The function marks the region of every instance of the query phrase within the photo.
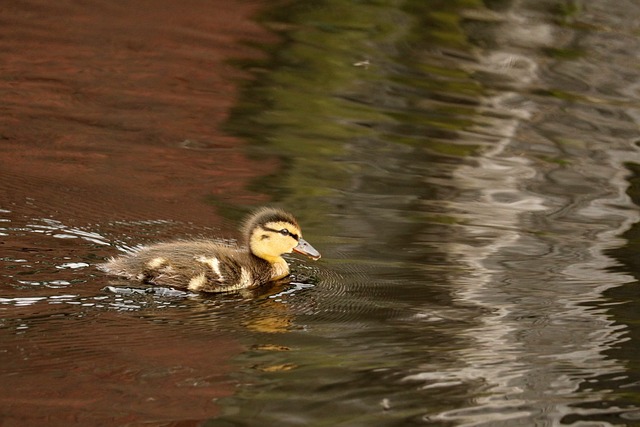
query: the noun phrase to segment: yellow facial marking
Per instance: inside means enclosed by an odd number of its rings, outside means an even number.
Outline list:
[[[197,291],[202,288],[205,284],[206,282],[206,278],[205,273],[201,273],[201,274],[194,276],[189,282],[188,289],[193,291]]]
[[[151,260],[147,263],[147,267],[154,269],[160,267],[168,261],[164,258],[162,257],[158,257]]]
[[[254,229],[250,238],[250,247],[253,254],[267,261],[273,265],[283,263],[285,263],[281,256],[287,253],[291,253],[293,249],[299,242],[289,234],[300,235],[300,229],[292,223],[284,221],[274,221],[265,224]],[[287,233],[280,232],[286,229]]]

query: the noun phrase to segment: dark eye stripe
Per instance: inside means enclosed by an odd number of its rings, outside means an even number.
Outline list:
[[[293,233],[286,229],[278,230],[273,229],[265,226],[261,226],[264,230],[272,232],[290,236],[296,240],[297,241],[299,240],[299,236],[297,234]]]

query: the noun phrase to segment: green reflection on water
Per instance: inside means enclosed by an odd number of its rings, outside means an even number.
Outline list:
[[[263,25],[277,30],[282,38],[282,43],[262,47],[268,54],[267,61],[239,64],[248,69],[258,70],[256,77],[247,87],[228,125],[229,130],[254,142],[250,153],[255,156],[273,156],[279,159],[280,167],[276,174],[255,184],[253,189],[269,194],[275,200],[300,209],[308,205],[311,197],[314,205],[348,186],[351,179],[368,167],[349,146],[354,140],[374,148],[386,144],[399,144],[419,147],[437,155],[465,157],[474,153],[478,146],[453,141],[457,133],[473,125],[474,107],[484,90],[466,71],[422,54],[431,45],[465,54],[473,49],[461,28],[462,10],[481,6],[479,1],[328,1],[318,2],[297,1],[268,11],[261,17]]]
[[[254,188],[295,211],[305,228],[305,236],[315,243],[319,242],[309,231],[318,233],[327,245],[365,248],[366,260],[350,253],[348,259],[329,256],[323,259],[324,268],[336,272],[365,268],[376,268],[378,280],[397,281],[395,273],[430,260],[434,266],[445,256],[422,240],[464,222],[460,217],[437,208],[431,213],[420,201],[440,197],[440,189],[424,177],[442,175],[478,151],[479,145],[458,135],[472,126],[485,89],[460,65],[459,57],[469,58],[473,49],[461,26],[462,11],[481,4],[475,1],[327,1],[319,2],[298,1],[269,11],[261,18],[264,25],[278,30],[283,42],[266,47],[267,61],[241,64],[244,68],[256,70],[256,79],[246,86],[227,129],[253,142],[249,153],[258,158],[277,158],[280,166],[275,174],[254,183]],[[294,350],[286,354],[249,351],[237,362],[252,367],[256,358],[261,360],[261,387],[242,390],[224,404],[229,420],[237,409],[239,419],[251,418],[264,425],[279,423],[293,404],[300,409],[302,417],[321,420],[322,425],[335,425],[348,420],[380,425],[380,401],[395,389],[397,399],[414,399],[413,390],[393,382],[369,383],[373,369],[393,369],[403,359],[415,356],[398,341],[383,355],[365,350],[355,353],[345,326],[343,339],[326,341],[321,336],[333,328],[314,317],[315,334],[286,333],[271,339]],[[376,237],[363,242],[358,233],[341,234],[339,221],[325,220],[341,202],[345,210],[366,208],[370,205],[395,212],[387,217],[368,212]],[[359,388],[360,381],[370,387],[362,406],[345,415],[341,393],[332,388],[323,389],[323,383],[344,382],[347,393]],[[383,297],[363,302],[373,326],[404,298],[414,298],[398,294],[391,304]],[[423,409],[414,406],[405,410],[398,408],[389,420],[421,415]],[[336,303],[360,305],[357,295],[341,297]],[[446,300],[443,290],[421,289],[422,294],[439,294],[434,300]],[[457,405],[445,400],[433,403],[433,408]],[[446,277],[444,273],[434,268],[433,276]],[[401,249],[391,258],[389,248]],[[385,227],[378,230],[376,221],[385,222]],[[431,48],[449,52],[430,54]],[[384,294],[387,288],[371,284]],[[316,394],[308,394],[309,388],[320,389]],[[356,283],[347,283],[353,293]],[[433,352],[439,351],[432,339]]]
[[[261,362],[261,387],[237,393],[245,418],[254,408],[261,421],[279,422],[278,415],[293,406],[306,408],[301,417],[322,419],[329,426],[341,422],[340,413],[331,418],[332,409],[351,408],[350,419],[371,417],[379,426],[377,400],[386,396],[370,389],[364,393],[367,399],[343,397],[336,389],[357,393],[371,385],[375,369],[390,369],[406,361],[446,359],[453,337],[461,337],[447,325],[440,349],[433,342],[434,328],[421,324],[419,332],[409,328],[406,339],[394,340],[400,329],[385,337],[384,355],[367,352],[376,349],[365,337],[388,313],[389,306],[400,307],[405,299],[415,305],[419,298],[448,301],[447,286],[455,265],[440,246],[466,218],[440,202],[460,188],[447,188],[450,171],[496,140],[490,125],[508,114],[497,111],[482,114],[483,98],[523,88],[516,83],[504,85],[499,75],[478,76],[471,71],[482,59],[474,57],[474,45],[497,45],[494,23],[501,20],[476,1],[325,1],[319,2],[299,1],[272,10],[262,18],[263,25],[278,30],[283,42],[265,47],[269,60],[242,65],[256,71],[256,79],[246,87],[228,129],[254,142],[251,151],[253,156],[278,158],[280,167],[273,175],[254,184],[256,189],[293,208],[308,229],[324,233],[326,246],[345,246],[348,258],[324,258],[332,272],[364,271],[365,286],[357,288],[358,283],[339,283],[349,289],[331,301],[353,317],[341,319],[339,335],[314,312],[309,323],[317,329],[309,334],[284,333],[273,340],[294,350],[285,355],[248,352],[243,363],[249,367],[256,356]],[[586,92],[547,83],[526,87],[525,94],[575,105],[590,103]],[[466,405],[465,398],[482,393],[470,383],[450,398],[411,391],[407,401],[429,400],[432,412]],[[583,52],[573,46],[546,48],[536,45],[523,52],[566,64],[582,58]],[[549,166],[570,167],[580,158],[554,154],[556,149],[532,155]],[[581,29],[570,2],[565,10],[546,11],[560,24]],[[358,209],[356,221],[325,220],[340,199],[345,210]],[[552,148],[573,147],[584,153],[587,139],[559,134]],[[554,237],[554,229],[523,230],[527,236]],[[356,224],[364,229],[341,234],[337,227]],[[409,404],[407,412],[396,416],[409,418],[422,412]],[[511,1],[485,1],[489,8],[499,9]],[[379,387],[388,390],[395,384],[381,375]],[[351,326],[370,328],[360,336],[350,333]],[[356,282],[358,275],[346,275],[339,280]],[[474,26],[474,42],[463,30]],[[350,357],[356,344],[361,344],[357,358]],[[430,358],[412,352],[434,351]],[[339,386],[323,388],[322,380]],[[317,296],[326,297],[328,292],[319,288]],[[636,246],[637,238],[628,234],[630,241]],[[391,286],[402,283],[402,292]],[[417,342],[417,351],[406,344]],[[412,294],[411,285],[421,290]],[[316,395],[305,394],[312,387]],[[312,412],[320,406],[322,414]]]

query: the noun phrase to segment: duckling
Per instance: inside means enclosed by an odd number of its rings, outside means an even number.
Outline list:
[[[253,213],[245,222],[243,229],[245,240],[245,246],[231,245],[208,240],[179,241],[154,244],[127,255],[112,258],[97,267],[108,274],[159,286],[167,286],[199,292],[224,292],[255,288],[265,284],[285,278],[289,275],[289,267],[282,255],[294,251],[305,255],[316,261],[321,257],[320,253],[302,238],[300,226],[292,214],[279,209],[269,208],[262,208]]]

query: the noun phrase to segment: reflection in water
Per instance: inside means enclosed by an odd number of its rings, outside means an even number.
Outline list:
[[[237,96],[237,84],[243,73],[227,64],[230,59],[248,59],[260,54],[249,42],[275,40],[249,18],[260,9],[258,2],[249,1],[233,4],[222,1],[187,0],[179,5],[164,1],[104,5],[93,1],[80,3],[64,0],[53,6],[47,0],[5,0],[3,4],[3,25],[0,29],[1,62],[0,91],[3,101],[3,113],[0,117],[2,160],[0,175],[9,202],[23,209],[30,206],[45,210],[41,216],[101,225],[116,220],[176,220],[206,225],[216,224],[215,212],[204,199],[221,200],[232,197],[247,204],[266,202],[265,196],[246,190],[247,180],[272,171],[276,163],[271,157],[252,161],[238,149],[243,141],[224,134],[219,130]]]
[[[223,380],[227,368],[223,362],[238,351],[237,344],[206,331],[191,331],[186,337],[180,326],[149,323],[141,330],[139,316],[125,317],[121,314],[84,309],[84,316],[68,316],[69,309],[43,316],[44,312],[32,308],[30,312],[42,313],[40,319],[26,318],[19,324],[7,326],[14,336],[3,332],[3,342],[10,342],[0,357],[3,362],[3,392],[0,403],[3,407],[3,419],[15,425],[31,425],[35,422],[50,425],[94,425],[99,424],[122,425],[141,419],[172,420],[212,416],[216,411],[215,399],[231,391],[232,385]],[[188,408],[183,407],[186,402],[191,402]]]
[[[632,281],[630,275],[613,273],[609,269],[617,263],[604,252],[622,244],[618,237],[640,218],[626,192],[628,186],[624,161],[640,161],[640,155],[627,138],[609,139],[606,150],[588,134],[573,133],[573,137],[584,147],[580,156],[572,157],[568,166],[546,172],[544,179],[554,186],[552,192],[546,191],[548,183],[536,184],[542,178],[532,158],[521,155],[532,148],[522,145],[523,141],[538,144],[534,151],[553,150],[545,130],[556,131],[570,117],[544,100],[533,100],[521,94],[547,84],[536,61],[541,59],[508,51],[515,45],[524,44],[536,47],[553,44],[551,28],[541,32],[541,24],[529,25],[523,11],[514,6],[495,31],[512,42],[502,44],[503,51],[492,51],[480,59],[478,70],[494,81],[508,82],[509,89],[483,101],[481,113],[491,112],[501,118],[483,122],[482,130],[496,138],[475,165],[458,168],[453,175],[460,187],[477,191],[476,200],[451,201],[452,210],[463,214],[467,222],[463,230],[473,245],[452,245],[451,251],[461,256],[475,273],[460,283],[454,295],[463,302],[484,305],[492,314],[479,319],[482,323],[464,333],[476,344],[459,352],[458,365],[439,373],[427,372],[410,375],[407,379],[424,381],[430,387],[482,379],[488,391],[486,397],[477,397],[474,406],[433,414],[430,420],[457,421],[459,425],[481,425],[520,419],[543,419],[551,425],[560,424],[576,402],[576,393],[583,384],[601,376],[624,375],[626,365],[607,356],[608,351],[624,339],[624,327],[615,323],[605,309],[595,309],[589,305],[602,300],[603,291]],[[580,410],[580,416],[587,417],[612,411],[597,404],[593,408]],[[589,392],[588,401],[607,400],[608,390]],[[604,132],[612,134],[620,123],[611,123]],[[581,229],[581,224],[601,223]],[[585,181],[595,184],[587,187]]]
[[[383,401],[387,416],[458,425],[509,425],[523,422],[549,426],[580,419],[591,425],[635,407],[616,407],[616,395],[597,378],[625,378],[626,363],[609,356],[610,350],[625,340],[626,328],[614,320],[603,301],[603,292],[634,280],[630,275],[610,271],[617,262],[604,252],[625,243],[618,236],[639,220],[636,208],[625,193],[628,186],[625,161],[639,161],[634,139],[636,109],[630,108],[637,74],[623,58],[634,54],[635,37],[630,28],[613,30],[615,23],[640,12],[631,4],[611,11],[604,3],[591,5],[588,13],[578,4],[565,5],[502,1],[492,9],[468,9],[455,2],[424,5],[408,1],[404,8],[358,8],[362,21],[352,20],[342,5],[330,4],[273,19],[308,23],[287,33],[297,57],[309,58],[305,66],[316,71],[314,86],[299,81],[295,65],[282,54],[271,79],[290,83],[289,93],[279,94],[269,113],[257,116],[271,148],[297,159],[293,167],[300,168],[277,185],[298,190],[285,200],[302,201],[306,190],[296,180],[324,158],[320,178],[335,192],[321,194],[344,231],[333,237],[340,260],[329,266],[343,275],[342,279],[325,278],[317,312],[307,326],[310,332],[331,340],[334,346],[327,356],[340,359],[343,367],[332,386],[316,387],[314,401],[336,416],[333,424],[358,425],[377,413],[376,404]],[[265,378],[265,385],[293,398],[297,380],[311,374],[301,367],[295,374],[281,377],[290,383],[276,386]],[[309,155],[309,148],[292,143],[308,135],[325,136],[324,155]],[[264,422],[286,418],[286,408],[270,398],[259,415]],[[252,99],[267,98],[272,83],[264,80]],[[331,376],[330,366],[309,359],[318,375]],[[359,43],[347,52],[340,43],[349,38]],[[379,34],[367,27],[352,23],[375,21]],[[349,65],[364,61],[353,53],[357,50],[368,66],[349,69]],[[402,28],[385,26],[389,21],[413,23]],[[347,391],[358,389],[364,394],[355,402]],[[297,103],[308,93],[317,94],[302,107]],[[618,46],[618,52],[603,48],[608,42]],[[583,51],[598,49],[582,60]],[[347,145],[330,138],[349,138]],[[318,96],[320,92],[335,94],[333,98]],[[376,327],[385,320],[395,326]],[[357,351],[357,362],[347,355]],[[384,358],[375,351],[384,347]]]
[[[227,213],[212,206],[264,203],[268,198],[246,188],[250,178],[270,172],[276,164],[273,157],[252,161],[242,150],[242,142],[219,131],[237,95],[237,81],[243,74],[227,62],[231,58],[244,59],[261,53],[244,42],[276,40],[249,18],[261,7],[257,1],[234,2],[189,0],[177,3],[163,1],[120,3],[28,0],[3,0],[0,33],[0,147],[0,424],[20,426],[119,425],[197,425],[218,413],[217,399],[234,391],[229,360],[244,349],[231,331],[228,312],[243,305],[234,300],[223,306],[200,299],[156,297],[140,298],[101,291],[110,284],[93,266],[119,251],[161,239],[206,235],[228,230],[220,218]],[[256,311],[245,309],[239,317]]]

